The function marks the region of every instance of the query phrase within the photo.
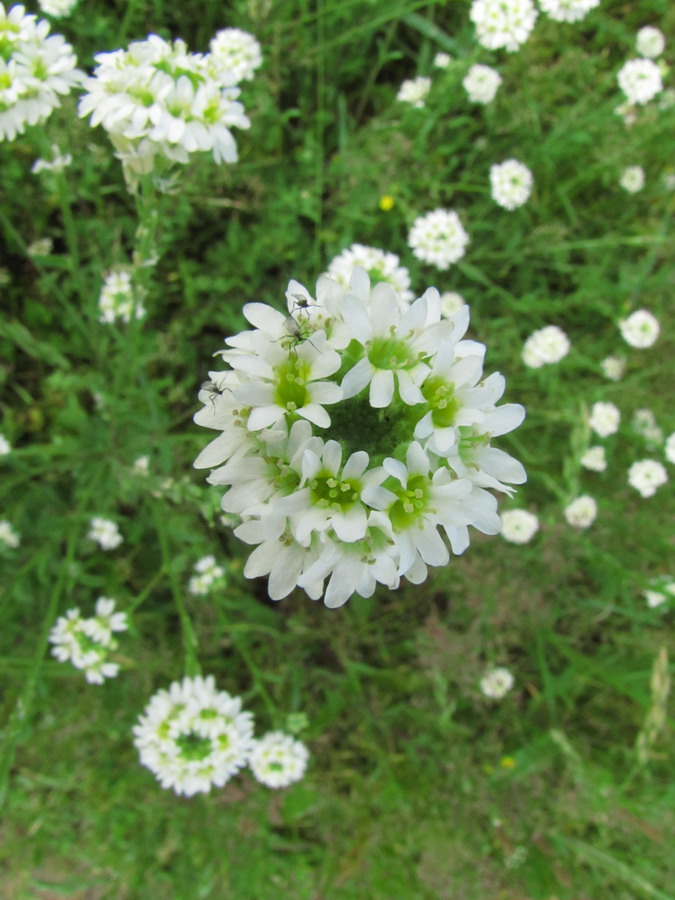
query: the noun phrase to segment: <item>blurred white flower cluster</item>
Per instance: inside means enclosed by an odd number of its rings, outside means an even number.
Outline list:
[[[513,688],[514,682],[514,677],[508,668],[504,667],[498,667],[493,669],[488,670],[481,679],[479,684],[481,692],[488,698],[497,700],[501,699]]]
[[[533,178],[531,171],[525,165],[514,159],[509,159],[500,164],[493,165],[490,170],[491,196],[498,205],[507,210],[513,210],[523,205],[528,199],[532,190]]]
[[[559,22],[574,22],[583,19],[587,14],[591,10],[599,5],[600,0],[539,0],[539,4],[543,12],[552,19]]]
[[[433,265],[443,272],[464,256],[469,237],[462,225],[457,212],[440,208],[415,218],[408,236],[408,243],[414,255],[422,261]]]
[[[27,14],[21,5],[13,5],[8,12],[0,2],[0,140],[12,140],[18,135],[24,133],[26,126],[43,123],[60,104],[60,98],[82,83],[83,73],[76,68],[77,60],[72,48],[61,35],[49,35],[50,25],[46,20],[38,20],[35,15]]]
[[[532,0],[473,0],[469,16],[476,26],[476,36],[479,43],[487,49],[504,49],[510,52],[517,51],[529,36],[536,22],[537,11]]]
[[[489,103],[493,100],[502,81],[500,74],[494,69],[488,66],[480,64],[476,64],[471,66],[462,82],[462,84],[467,93],[469,102],[485,104]]]
[[[638,165],[626,167],[623,171],[620,177],[619,182],[620,186],[628,193],[637,193],[644,187],[645,181],[645,173],[642,167]]]
[[[431,79],[425,76],[418,76],[413,79],[408,79],[403,81],[396,96],[397,100],[408,103],[417,108],[423,108],[431,87]]]
[[[229,39],[221,32],[212,41],[211,54],[191,53],[180,38],[170,42],[152,33],[145,41],[134,42],[126,49],[96,55],[97,68],[85,84],[87,92],[80,100],[80,116],[91,115],[91,126],[102,124],[109,134],[130,185],[134,185],[139,176],[153,171],[159,159],[186,164],[193,152],[211,152],[216,163],[237,161],[237,149],[231,128],[248,128],[250,123],[238,98],[240,91],[236,85],[243,79],[251,77],[258,62],[252,48],[257,42],[250,36],[250,42]]]
[[[90,524],[90,530],[87,536],[89,539],[95,541],[104,550],[110,550],[114,549],[122,543],[123,539],[116,522],[100,517],[92,517]]]
[[[135,291],[130,270],[112,270],[105,278],[99,297],[99,321],[110,324],[118,320],[128,323],[133,319],[141,319],[147,314],[143,304],[135,299]]]
[[[645,26],[639,30],[636,36],[636,48],[641,57],[653,59],[660,57],[664,51],[665,47],[665,36],[658,28],[651,26]]]
[[[115,600],[101,596],[96,603],[94,617],[83,618],[78,608],[72,608],[57,620],[50,633],[49,640],[53,644],[52,653],[60,662],[70,661],[76,668],[84,670],[86,679],[89,683],[102,684],[105,679],[115,677],[119,670],[119,664],[109,661],[109,655],[117,649],[118,644],[113,633],[128,630],[127,614],[123,612],[115,612]]]
[[[9,521],[5,520],[0,520],[0,542],[11,549],[16,549],[20,544],[20,536],[13,527]]]
[[[190,579],[188,586],[189,593],[198,596],[203,596],[208,594],[215,585],[224,581],[225,571],[221,566],[217,564],[214,555],[208,555],[198,560],[194,567],[195,573]]]
[[[57,145],[53,144],[51,147],[52,156],[51,160],[40,158],[35,161],[31,168],[32,173],[37,174],[44,172],[50,172],[61,173],[72,164],[72,156],[68,153],[62,153]]]
[[[620,69],[617,76],[619,86],[629,102],[633,104],[643,105],[647,103],[663,90],[662,76],[658,65],[651,60],[642,58],[627,61]]]
[[[501,534],[504,539],[511,543],[518,544],[526,544],[532,539],[539,529],[539,521],[536,515],[524,509],[510,509],[502,513],[501,518]]]
[[[78,0],[38,0],[40,8],[45,14],[55,18],[62,18],[68,16],[74,9],[77,4]]]
[[[622,336],[629,345],[638,349],[647,349],[655,343],[660,333],[660,325],[658,320],[649,310],[639,309],[629,315],[626,319],[619,322],[619,328]]]
[[[409,303],[413,298],[413,293],[410,289],[410,277],[408,269],[400,265],[399,257],[395,253],[386,252],[380,249],[354,243],[343,251],[331,261],[328,267],[328,275],[344,287],[348,287],[354,265],[367,270],[372,283],[385,282],[391,284],[405,303]]]
[[[566,334],[559,326],[549,325],[535,331],[526,339],[522,352],[522,360],[528,368],[540,368],[545,365],[557,363],[567,355],[570,349],[570,342]]]
[[[168,689],[158,691],[150,700],[133,731],[135,744],[139,751],[141,762],[155,774],[163,788],[174,790],[176,794],[188,796],[209,792],[212,787],[222,787],[239,771],[249,764],[256,779],[270,787],[284,787],[300,779],[304,775],[309,755],[303,744],[279,732],[273,732],[255,741],[253,714],[242,709],[242,699],[216,689],[214,676],[196,677],[172,683]]]
[[[222,356],[232,369],[209,374],[219,391],[202,389],[196,423],[222,433],[197,457],[196,467],[216,467],[208,481],[228,487],[221,504],[224,511],[242,517],[234,534],[255,547],[243,571],[247,577],[269,575],[269,595],[279,600],[299,585],[314,600],[324,595],[326,606],[339,607],[354,593],[370,597],[378,582],[394,590],[402,577],[419,584],[427,577],[427,567],[445,565],[451,557],[444,536],[456,555],[469,547],[469,525],[489,535],[500,532],[496,498],[487,489],[507,492],[527,478],[521,464],[490,444],[493,438],[517,428],[525,414],[518,404],[495,405],[505,390],[505,380],[499,373],[483,378],[484,345],[464,338],[470,318],[466,305],[450,319],[442,319],[438,290],[430,288],[406,309],[391,285],[381,282],[372,288],[366,271],[355,267],[348,290],[326,275],[319,278],[314,298],[303,285],[291,280],[286,293],[288,316],[262,303],[247,303],[243,312],[253,329],[227,339]]]

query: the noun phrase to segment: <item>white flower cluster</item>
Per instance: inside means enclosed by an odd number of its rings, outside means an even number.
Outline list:
[[[222,581],[225,575],[225,571],[221,566],[217,564],[214,555],[207,555],[197,561],[194,567],[196,574],[191,577],[188,586],[189,593],[199,596],[207,595],[215,584]]]
[[[441,314],[444,318],[450,318],[460,311],[466,304],[464,298],[458,293],[449,291],[442,293],[440,298]]]
[[[646,459],[635,462],[631,465],[628,474],[628,483],[644,498],[648,498],[654,495],[659,487],[668,482],[668,475],[664,466],[656,460]]]
[[[510,52],[517,51],[530,35],[537,18],[537,11],[532,0],[473,0],[469,16],[476,26],[477,41],[485,48],[494,50],[502,48]]]
[[[526,544],[532,539],[539,529],[539,521],[536,515],[523,509],[513,509],[505,511],[501,515],[501,534],[504,539],[511,543],[518,544]]]
[[[402,577],[419,584],[427,577],[427,567],[445,565],[451,558],[440,528],[456,555],[469,545],[468,525],[490,535],[500,531],[496,499],[486,488],[509,492],[527,478],[521,464],[491,445],[492,438],[517,428],[525,414],[518,404],[496,405],[506,385],[499,373],[483,378],[484,345],[464,339],[470,315],[466,306],[450,320],[442,320],[439,293],[431,287],[406,310],[391,285],[381,282],[372,288],[366,271],[355,267],[348,291],[326,275],[319,278],[315,298],[300,284],[291,280],[286,294],[289,316],[261,303],[246,304],[243,312],[253,329],[227,339],[222,356],[232,369],[209,374],[219,390],[199,393],[204,406],[195,416],[196,423],[222,432],[196,459],[196,467],[216,467],[208,481],[228,487],[221,508],[243,519],[234,534],[254,547],[243,572],[248,577],[269,575],[269,597],[280,600],[298,585],[314,600],[324,595],[327,607],[341,606],[353,593],[370,597],[378,582],[394,590]]]
[[[242,699],[216,689],[214,676],[195,677],[172,683],[167,690],[161,689],[151,698],[133,731],[135,745],[140,753],[141,763],[154,773],[164,788],[186,796],[209,792],[213,786],[222,787],[239,771],[249,764],[257,780],[271,788],[286,787],[304,776],[309,754],[304,744],[280,732],[272,732],[255,741],[253,714],[242,709]]]
[[[126,270],[113,270],[105,277],[99,298],[99,321],[110,324],[118,320],[128,323],[133,319],[141,319],[145,316],[146,310],[140,301],[135,300],[134,289],[130,272]]]
[[[46,14],[54,18],[60,18],[68,16],[74,9],[77,4],[78,0],[39,0],[40,9]]]
[[[491,699],[502,699],[512,688],[514,684],[514,678],[510,670],[504,667],[497,667],[486,672],[480,681],[480,689],[483,695]]]
[[[451,55],[445,52],[438,52],[434,57],[433,63],[434,67],[439,69],[444,70],[448,68],[452,59]]]
[[[600,0],[539,0],[539,4],[543,12],[552,19],[559,22],[574,22],[583,19],[587,14],[591,10],[599,5]]]
[[[410,289],[410,277],[408,269],[400,265],[399,257],[395,254],[376,248],[354,243],[343,251],[330,262],[327,274],[345,288],[348,287],[354,265],[367,270],[372,283],[387,282],[396,290],[403,301],[407,304],[413,299],[413,293]]]
[[[630,103],[643,105],[647,103],[663,90],[663,85],[661,72],[657,64],[648,59],[635,59],[628,61],[622,66],[617,75],[619,87],[625,95]]]
[[[580,458],[580,464],[589,471],[600,472],[605,471],[607,467],[606,452],[605,447],[597,445],[587,448]]]
[[[623,357],[608,356],[601,361],[600,366],[605,377],[612,381],[619,381],[623,376],[626,366],[626,361]]]
[[[620,411],[614,404],[607,402],[596,402],[593,406],[588,421],[590,428],[601,437],[607,437],[617,432],[620,422],[621,416]]]
[[[490,170],[491,196],[498,205],[507,210],[513,210],[523,205],[530,196],[533,184],[533,176],[527,166],[514,159],[509,159],[500,164],[493,165]]]
[[[469,102],[485,104],[489,103],[493,100],[502,81],[501,76],[498,71],[488,66],[480,64],[476,64],[471,66],[462,82],[462,84],[467,93]]]
[[[261,47],[258,41],[249,33],[237,28],[227,28],[217,32],[210,42],[211,66],[213,72],[217,72],[221,83],[234,85],[246,80],[252,80],[256,71],[262,63]]]
[[[118,644],[113,633],[128,630],[127,614],[123,612],[115,612],[115,600],[101,596],[96,603],[94,617],[83,618],[78,608],[69,609],[64,616],[58,619],[50,633],[49,640],[53,644],[52,653],[61,663],[69,661],[78,669],[84,670],[86,679],[89,683],[102,684],[106,678],[116,677],[119,670],[119,664],[108,661],[109,655],[117,649]]]
[[[456,212],[439,208],[415,219],[408,236],[408,244],[415,256],[422,261],[433,265],[443,272],[464,256],[469,237],[464,229]]]
[[[265,735],[260,739],[255,741],[249,757],[249,766],[257,781],[271,788],[275,789],[286,787],[302,778],[305,772],[309,756],[308,750],[303,743],[279,731],[274,731]]]
[[[60,104],[60,98],[82,82],[83,75],[76,67],[77,61],[71,47],[61,35],[49,35],[50,26],[46,20],[38,20],[35,15],[27,14],[23,6],[14,4],[7,12],[0,2],[0,139],[12,140],[19,134],[23,134],[27,125],[43,123]]]
[[[650,588],[643,591],[648,608],[656,608],[662,605],[671,599],[675,599],[675,580],[669,575],[653,578],[650,582]]]
[[[102,124],[107,131],[130,179],[152,171],[158,158],[165,158],[172,162],[187,163],[192,152],[211,152],[216,163],[237,161],[237,149],[231,128],[248,128],[250,123],[238,98],[240,92],[236,84],[240,77],[241,67],[235,72],[226,68],[220,56],[190,53],[182,40],[166,41],[153,33],[144,41],[133,42],[128,49],[95,55],[97,66],[85,85],[87,92],[80,100],[79,112],[82,117],[91,114],[91,126]]]
[[[639,30],[636,36],[636,48],[641,57],[654,59],[659,57],[663,54],[665,47],[665,36],[658,28],[651,26],[645,26]]]
[[[0,542],[9,548],[14,549],[18,547],[20,543],[20,536],[14,529],[9,521],[5,520],[0,520]]]
[[[431,87],[431,79],[424,76],[418,76],[413,79],[407,79],[402,82],[396,97],[397,100],[408,103],[417,108],[423,108]]]
[[[122,543],[123,539],[115,522],[101,517],[93,517],[90,523],[90,530],[87,537],[99,544],[103,550],[110,550],[114,549]]]
[[[586,529],[594,522],[597,515],[598,508],[595,499],[587,495],[582,495],[571,502],[564,510],[564,514],[568,524],[577,529]]]
[[[634,312],[626,319],[619,322],[619,328],[623,338],[632,347],[639,349],[645,349],[651,347],[657,339],[660,333],[660,325],[655,316],[647,310],[641,309]]]
[[[637,165],[626,167],[623,171],[618,182],[622,188],[629,193],[637,193],[644,187],[645,181],[645,173],[642,167]]]
[[[62,173],[72,162],[72,155],[68,153],[62,154],[58,146],[53,144],[51,148],[52,154],[52,159],[48,160],[40,158],[35,161],[31,168],[31,172],[35,174],[43,172],[49,172]]]
[[[558,326],[550,325],[533,332],[527,339],[523,347],[522,354],[523,363],[530,368],[539,368],[543,366],[556,363],[563,359],[568,354],[571,344],[565,333]]]

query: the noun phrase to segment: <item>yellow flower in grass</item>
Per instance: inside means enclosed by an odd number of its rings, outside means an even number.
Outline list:
[[[381,210],[386,212],[390,211],[393,207],[395,203],[394,199],[390,194],[381,196],[378,204]]]

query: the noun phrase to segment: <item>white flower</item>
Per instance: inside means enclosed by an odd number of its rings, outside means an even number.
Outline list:
[[[408,244],[417,258],[433,265],[441,271],[447,270],[454,263],[463,257],[469,238],[456,212],[439,208],[415,219],[408,236]]]
[[[424,76],[417,76],[416,78],[404,80],[401,85],[397,94],[396,99],[410,104],[417,108],[423,108],[425,105],[425,101],[431,87],[431,79]]]
[[[638,31],[636,38],[636,48],[641,57],[646,57],[654,59],[662,55],[665,48],[665,36],[659,29],[651,26],[645,26]]]
[[[651,347],[658,338],[660,331],[659,322],[653,314],[646,310],[641,309],[634,312],[626,319],[619,322],[619,328],[625,341],[634,348],[643,349]]]
[[[588,528],[594,521],[597,515],[597,504],[594,498],[587,495],[582,495],[570,503],[564,510],[564,514],[568,524],[575,528],[582,529]]]
[[[330,607],[341,606],[354,593],[368,598],[378,583],[395,590],[402,577],[417,584],[425,579],[428,566],[444,565],[450,559],[440,528],[456,555],[468,548],[470,525],[489,535],[500,531],[496,499],[487,490],[508,491],[527,478],[521,464],[491,445],[493,438],[517,428],[525,414],[518,404],[496,405],[506,386],[499,373],[483,378],[484,345],[464,339],[470,315],[465,306],[450,319],[442,319],[440,296],[432,287],[408,307],[388,282],[371,285],[367,272],[354,268],[347,290],[329,276],[320,276],[315,295],[293,280],[285,293],[289,317],[262,304],[248,304],[243,310],[253,329],[227,339],[221,355],[231,370],[210,373],[211,382],[198,395],[204,406],[194,420],[221,433],[198,457],[195,466],[213,468],[208,481],[227,488],[221,504],[224,512],[239,517],[234,535],[254,547],[243,570],[246,577],[269,576],[268,591],[271,598],[282,599],[298,586]]]
[[[281,732],[277,731],[268,733],[261,738],[255,741],[249,757],[249,766],[256,780],[270,788],[282,788],[300,780],[304,776],[309,756],[308,750],[303,743]]]
[[[523,164],[514,159],[509,159],[502,163],[492,166],[490,170],[491,196],[498,205],[508,210],[512,210],[523,205],[530,196],[533,184],[532,172]]]
[[[504,49],[510,52],[516,51],[527,40],[536,22],[537,12],[532,0],[473,0],[469,16],[476,26],[476,36],[479,43],[487,49]]]
[[[480,689],[484,696],[489,698],[498,700],[503,698],[513,687],[514,683],[514,678],[510,670],[504,667],[498,667],[493,669],[488,670],[480,680]]]
[[[609,356],[601,361],[600,366],[606,378],[613,381],[618,381],[622,378],[625,371],[626,363],[625,359],[621,357]]]
[[[197,561],[194,567],[196,574],[189,580],[188,591],[194,595],[204,595],[208,594],[215,583],[223,580],[225,575],[225,571],[221,566],[217,564],[214,555],[207,555]]]
[[[19,134],[23,134],[26,127],[43,123],[60,104],[60,98],[82,83],[83,74],[76,67],[77,60],[70,46],[61,35],[49,35],[50,24],[45,20],[37,20],[36,15],[26,14],[23,5],[13,5],[6,14],[4,6],[0,4],[0,132],[0,139],[13,140]]]
[[[262,63],[262,57],[260,44],[251,34],[236,28],[227,28],[217,32],[210,42],[211,62],[211,67],[218,71],[222,84],[237,84],[245,80],[252,80],[257,69]]]
[[[101,517],[93,517],[90,523],[90,530],[87,536],[90,540],[97,542],[103,550],[110,550],[114,549],[122,543],[123,539],[115,522]]]
[[[591,471],[598,472],[605,471],[607,467],[606,452],[604,446],[591,446],[581,455],[580,464],[585,468]]]
[[[112,633],[126,631],[128,627],[127,614],[123,612],[115,612],[115,600],[100,596],[96,602],[95,615],[89,618],[83,618],[78,608],[69,609],[65,615],[59,618],[50,632],[49,640],[53,644],[52,653],[60,662],[70,661],[75,667],[84,671],[86,679],[89,683],[102,684],[105,678],[115,677],[119,670],[119,664],[109,661],[109,655],[117,649],[118,643]]]
[[[502,81],[500,74],[494,69],[488,66],[479,64],[476,64],[471,66],[462,82],[463,86],[466,91],[471,102],[485,104],[489,103],[493,100]]]
[[[675,579],[667,575],[651,579],[650,584],[650,588],[643,591],[647,604],[648,608],[656,608],[664,604],[672,598],[675,598]]]
[[[440,69],[447,69],[452,59],[449,53],[442,52],[438,52],[435,56],[433,62],[434,67]]]
[[[542,11],[552,19],[559,22],[574,22],[583,19],[589,11],[599,5],[600,0],[539,0]]]
[[[662,76],[659,67],[652,61],[648,59],[634,59],[626,62],[619,71],[617,76],[619,86],[630,102],[634,104],[645,104],[655,97],[663,88]]]
[[[149,456],[145,455],[140,457],[139,457],[134,461],[132,466],[134,473],[140,475],[144,476],[149,474],[149,470],[150,462]]]
[[[99,321],[110,324],[118,320],[128,323],[133,319],[143,319],[146,311],[141,302],[136,300],[130,271],[124,270],[113,270],[105,277],[99,298]]]
[[[629,193],[635,193],[639,191],[644,187],[645,181],[645,173],[643,168],[639,166],[629,166],[624,169],[619,180],[620,186]]]
[[[463,308],[466,304],[464,298],[459,294],[455,292],[443,292],[440,297],[441,313],[444,318],[451,318]]]
[[[550,325],[536,331],[530,335],[523,346],[522,355],[523,362],[530,368],[539,368],[545,365],[552,364],[560,361],[569,353],[570,343],[565,333],[558,326]]]
[[[61,173],[72,163],[72,157],[70,153],[62,154],[57,145],[53,144],[51,148],[52,156],[52,160],[38,159],[32,165],[31,170],[35,175],[43,171]]]
[[[666,458],[670,463],[675,464],[675,431],[666,439],[665,446],[665,454]]]
[[[503,538],[509,542],[517,544],[526,544],[531,540],[539,529],[539,521],[537,516],[523,509],[511,509],[501,513],[501,534]]]
[[[0,434],[0,456],[4,456],[10,453],[12,449],[11,445],[4,435]]]
[[[632,423],[633,428],[645,441],[649,447],[653,449],[663,444],[664,436],[662,429],[658,425],[652,411],[648,409],[637,409],[634,413]]]
[[[247,764],[253,744],[253,718],[250,712],[242,711],[241,699],[216,690],[213,676],[203,677],[196,676],[172,683],[167,690],[160,690],[151,698],[133,731],[135,747],[139,750],[141,763],[155,774],[162,787],[187,796],[209,792],[213,786],[222,787],[233,775]]]
[[[26,251],[29,257],[33,258],[42,256],[46,256],[52,253],[53,247],[53,240],[49,237],[40,239],[36,239],[27,246]]]
[[[77,4],[78,0],[38,0],[41,10],[46,14],[54,18],[60,18],[68,16],[74,9]]]
[[[614,404],[606,402],[596,402],[593,406],[588,421],[589,427],[601,437],[607,437],[615,433],[618,429],[621,417],[620,411]]]
[[[343,251],[330,262],[328,269],[328,275],[337,281],[344,288],[348,288],[354,266],[359,266],[367,271],[372,283],[385,282],[391,284],[406,304],[413,299],[414,295],[410,288],[410,276],[407,268],[400,265],[399,257],[395,254],[386,252],[380,249],[366,246],[356,243]]]
[[[668,481],[668,477],[666,469],[660,462],[654,460],[646,459],[632,463],[628,473],[628,483],[644,498],[648,498],[652,496],[656,493],[657,489]]]
[[[0,520],[0,542],[13,549],[19,546],[20,542],[20,536],[14,529],[10,523],[6,520]]]

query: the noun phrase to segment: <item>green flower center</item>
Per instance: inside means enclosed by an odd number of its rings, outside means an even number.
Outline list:
[[[375,337],[367,349],[368,359],[375,368],[397,370],[411,368],[417,364],[418,359],[405,341],[394,337]]]
[[[306,387],[307,379],[310,373],[310,366],[300,360],[295,356],[291,355],[288,360],[281,365],[275,370],[276,382],[275,402],[289,411],[293,412],[307,403],[309,399],[309,393]]]
[[[201,736],[192,732],[180,736],[176,739],[176,743],[184,760],[200,762],[209,756],[211,752],[211,740]]]
[[[337,511],[341,511],[357,502],[360,497],[360,486],[358,480],[338,480],[330,473],[322,473],[310,481],[309,485],[316,505],[323,508],[331,508]]]
[[[429,479],[422,475],[414,475],[408,479],[408,486],[394,491],[398,498],[389,509],[388,513],[393,527],[396,531],[403,531],[414,525],[427,507],[429,496]]]
[[[437,376],[433,376],[426,379],[421,388],[422,393],[432,409],[432,420],[435,426],[439,428],[449,427],[453,424],[460,406],[454,394],[454,385]]]

